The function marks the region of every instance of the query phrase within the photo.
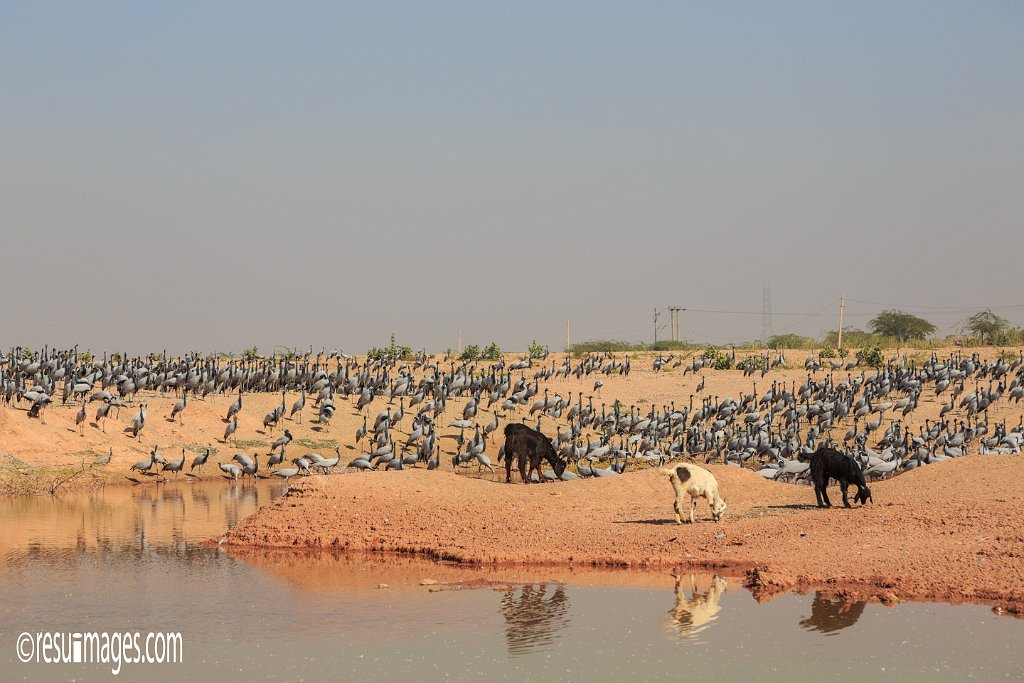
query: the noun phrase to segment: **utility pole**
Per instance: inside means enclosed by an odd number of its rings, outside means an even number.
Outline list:
[[[676,306],[667,308],[669,309],[671,316],[671,330],[672,340],[677,342],[681,340],[679,320],[679,311],[684,311],[687,309]]]
[[[774,335],[773,326],[772,301],[771,287],[767,283],[763,285],[762,331],[762,341],[766,341]]]
[[[657,344],[658,320],[660,314],[656,307],[653,310],[654,339],[654,344]]]
[[[838,338],[837,345],[839,349],[842,349],[843,322],[845,301],[845,296],[841,295],[840,303],[839,322]]]

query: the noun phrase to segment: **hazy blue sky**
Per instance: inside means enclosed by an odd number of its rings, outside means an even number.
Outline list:
[[[574,338],[650,339],[653,306],[746,313],[684,313],[683,336],[702,342],[757,338],[764,283],[773,289],[774,330],[818,334],[835,324],[839,295],[850,297],[848,323],[862,326],[884,303],[923,313],[945,332],[979,306],[991,306],[1017,324],[1024,323],[1024,2],[733,3],[463,2],[286,3],[0,2],[0,241],[3,253],[0,346],[80,343],[93,348],[235,350],[252,345],[326,346],[359,353],[394,333],[413,346],[439,350],[463,340],[523,349],[532,338],[560,347],[571,316]]]

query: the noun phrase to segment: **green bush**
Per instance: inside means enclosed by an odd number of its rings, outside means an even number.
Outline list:
[[[570,353],[577,358],[590,353],[608,353],[654,351],[684,351],[696,348],[692,343],[684,341],[662,341],[652,344],[641,342],[631,342],[620,340],[597,339],[578,342],[570,346]]]
[[[274,351],[275,358],[279,356],[284,360],[294,360],[298,359],[300,355],[297,347],[290,347],[286,345],[276,345]]]
[[[250,362],[257,360],[259,357],[259,351],[257,347],[253,345],[253,347],[246,349],[242,352],[243,359]]]
[[[744,358],[735,365],[737,369],[746,371],[749,370],[762,370],[769,366],[769,358],[763,355],[753,355]]]
[[[733,363],[732,354],[721,351],[716,347],[712,345],[706,345],[702,352],[702,357],[705,361],[705,367],[709,366],[717,370],[727,370],[732,369]]]
[[[856,354],[856,356],[862,364],[867,365],[873,368],[878,369],[885,365],[886,362],[880,346],[875,345],[863,349]]]
[[[393,332],[390,337],[390,343],[388,347],[383,348],[375,347],[367,351],[367,360],[376,361],[393,362],[399,360],[409,360],[413,358],[413,349],[409,346],[396,344],[395,334]]]
[[[571,345],[570,350],[573,355],[577,357],[592,353],[614,353],[635,350],[637,345],[626,341],[597,339],[578,342]],[[531,355],[533,349],[531,344]]]
[[[908,339],[902,340],[896,337],[890,337],[865,331],[852,327],[843,329],[843,347],[847,349],[877,346],[883,349],[896,348],[916,348],[921,349],[932,348],[942,344],[942,341],[923,339]],[[821,344],[834,349],[838,347],[838,332],[834,330],[825,334]]]
[[[529,346],[528,350],[531,358],[537,358],[544,355],[545,351],[545,347],[537,342],[536,340],[533,340]]]
[[[794,334],[779,334],[769,338],[766,343],[767,348],[775,350],[782,349],[815,349],[818,343],[816,339]]]
[[[643,344],[639,344],[634,350],[668,351],[679,350],[689,350],[694,348],[694,345],[685,341],[659,341],[649,345]]]
[[[480,349],[478,345],[470,344],[465,347],[460,355],[460,359],[464,362],[471,362],[480,358]]]
[[[500,348],[493,340],[481,353],[480,358],[484,360],[496,361],[501,359],[502,355],[502,352]]]

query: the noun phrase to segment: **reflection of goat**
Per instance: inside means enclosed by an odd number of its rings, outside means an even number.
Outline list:
[[[563,585],[557,585],[550,594],[547,585],[524,585],[518,590],[511,590],[502,598],[500,610],[506,621],[506,638],[510,655],[518,655],[545,650],[554,644],[558,637],[558,633],[569,624],[569,600]]]
[[[722,594],[726,591],[727,583],[724,579],[716,575],[711,578],[710,585],[704,592],[698,592],[696,576],[690,575],[691,596],[687,597],[682,576],[673,574],[675,578],[675,587],[676,601],[675,606],[669,613],[671,627],[683,636],[692,636],[704,630],[716,619],[721,607],[720,602]]]
[[[551,442],[544,434],[525,425],[517,423],[510,423],[504,428],[505,438],[504,454],[506,471],[506,482],[510,482],[513,459],[517,461],[519,471],[524,483],[530,483],[532,473],[537,470],[539,481],[546,481],[541,475],[540,464],[542,459],[546,460],[553,468],[557,478],[561,478],[566,466],[564,461],[557,454]],[[526,470],[527,461],[529,465],[529,475]]]
[[[812,603],[810,617],[802,619],[799,623],[803,628],[824,633],[831,633],[851,626],[858,621],[865,608],[866,601],[847,602],[840,600],[831,600],[822,593],[817,591]]]
[[[692,464],[681,464],[675,467],[663,469],[662,472],[668,474],[671,483],[676,495],[674,506],[677,523],[682,523],[683,510],[686,496],[690,497],[690,506],[689,519],[690,523],[694,523],[694,513],[698,498],[704,497],[710,507],[714,521],[719,521],[727,506],[719,493],[718,484],[713,474],[707,470]]]

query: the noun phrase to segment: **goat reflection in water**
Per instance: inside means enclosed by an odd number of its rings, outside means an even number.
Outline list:
[[[558,584],[549,595],[546,583],[537,585],[526,585],[507,592],[501,600],[500,610],[506,621],[506,637],[510,655],[519,655],[544,650],[557,639],[557,632],[569,624],[569,602],[564,585]]]
[[[816,593],[811,606],[811,615],[800,621],[800,626],[808,630],[816,631],[827,634],[833,634],[856,623],[865,609],[866,601],[849,602],[831,599],[821,592]]]
[[[675,578],[675,588],[676,602],[674,608],[668,612],[669,618],[668,626],[682,636],[691,637],[706,629],[716,618],[721,609],[720,601],[727,588],[727,581],[717,575],[711,576],[709,585],[702,590],[698,590],[698,582],[694,575],[689,576],[690,593],[688,597],[682,575],[672,574]]]

